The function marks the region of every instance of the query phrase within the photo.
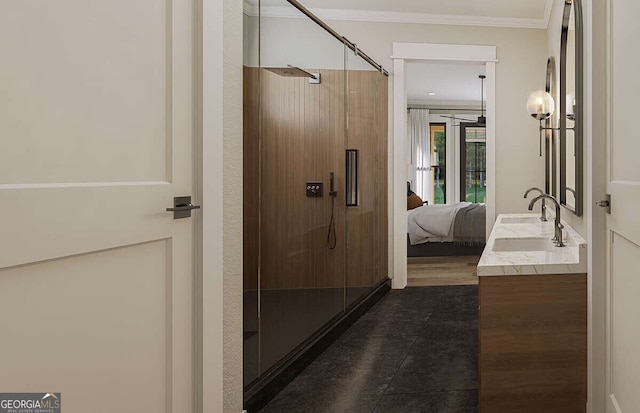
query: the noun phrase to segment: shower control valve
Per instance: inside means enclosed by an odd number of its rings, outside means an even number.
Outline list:
[[[306,183],[306,196],[309,197],[322,197],[323,195],[323,183],[318,181],[310,181]]]

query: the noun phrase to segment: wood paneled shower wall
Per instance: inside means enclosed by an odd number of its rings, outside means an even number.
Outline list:
[[[349,70],[306,70],[321,73],[321,84],[310,84],[307,78],[282,77],[261,68],[244,67],[244,290],[258,289],[257,268],[261,267],[261,289],[282,289],[372,286],[388,276],[387,139],[387,78],[377,71]],[[345,149],[360,150],[359,206],[345,207]],[[335,214],[337,244],[335,249],[327,248],[327,235],[331,213],[331,198],[329,194],[329,173],[334,171],[337,196]],[[322,181],[325,187],[321,198],[306,198],[306,181]],[[261,246],[261,260],[257,257]]]

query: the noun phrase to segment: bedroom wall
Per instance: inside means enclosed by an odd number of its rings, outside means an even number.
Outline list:
[[[393,67],[391,58],[393,42],[436,43],[451,44],[496,45],[499,59],[496,68],[496,213],[524,212],[527,207],[521,196],[527,187],[544,185],[544,160],[539,155],[537,126],[526,112],[526,101],[530,92],[544,87],[547,52],[547,30],[394,23],[351,21],[326,21],[332,28],[357,44],[367,54],[391,72]],[[287,60],[288,41],[305,41],[297,36],[300,19],[265,18],[262,33],[270,39],[270,43],[279,46],[272,52],[279,55],[281,60]],[[318,48],[306,48],[299,60],[309,59],[312,63]],[[392,72],[388,92],[393,93]],[[390,125],[391,131],[393,119],[390,115]],[[332,63],[324,60],[325,65]]]

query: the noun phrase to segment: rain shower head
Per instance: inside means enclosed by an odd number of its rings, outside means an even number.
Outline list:
[[[310,78],[310,83],[320,83],[320,73],[311,73],[299,68],[294,66],[289,65],[286,67],[266,67],[265,69],[270,71],[278,75],[285,77],[303,77]]]

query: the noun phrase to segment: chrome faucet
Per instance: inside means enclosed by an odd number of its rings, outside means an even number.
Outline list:
[[[540,220],[546,222],[547,220],[546,215],[547,217],[547,209],[544,198],[542,201],[541,213],[541,217]],[[532,187],[528,189],[525,191],[524,195],[525,200],[531,191],[538,191],[541,195],[546,193],[537,187]]]
[[[555,235],[554,239],[556,246],[560,247],[564,247],[563,238],[563,231],[564,227],[560,220],[561,209],[560,205],[554,197],[550,195],[546,194],[541,194],[535,198],[531,200],[531,201],[528,207],[529,210],[533,210],[534,204],[539,200],[550,199],[555,205],[556,212],[555,218],[554,229]]]

